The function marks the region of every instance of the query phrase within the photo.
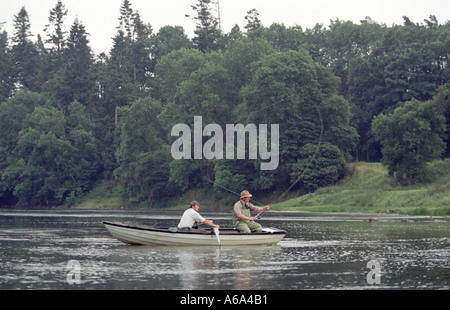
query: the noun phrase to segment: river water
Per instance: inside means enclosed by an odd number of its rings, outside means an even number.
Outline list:
[[[138,290],[300,290],[305,289],[324,290],[365,289],[450,289],[450,218],[409,217],[405,222],[401,216],[378,216],[378,221],[370,221],[367,215],[288,213],[269,212],[259,221],[263,226],[281,228],[288,231],[288,235],[276,246],[214,247],[158,247],[125,245],[112,237],[102,225],[102,221],[118,221],[122,222],[176,226],[182,212],[100,210],[0,210],[0,289],[5,290],[23,289],[28,290],[97,290],[116,289]],[[202,213],[206,217],[212,219],[223,227],[231,226],[230,214],[220,213]]]

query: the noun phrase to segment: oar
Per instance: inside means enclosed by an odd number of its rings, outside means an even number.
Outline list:
[[[220,247],[221,245],[221,243],[219,235],[219,228],[214,227],[214,229],[213,227],[218,243]]]

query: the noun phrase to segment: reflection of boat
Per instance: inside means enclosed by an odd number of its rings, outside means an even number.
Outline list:
[[[211,246],[209,245],[218,246],[218,241],[213,229],[193,229],[189,232],[169,230],[169,228],[153,227],[144,227],[132,226],[120,223],[102,222],[112,235],[119,240],[125,243],[135,245],[164,245]],[[220,245],[268,245],[277,244],[286,235],[286,231],[274,228],[263,228],[263,232],[246,234],[240,233],[235,229],[227,228],[224,229],[220,228]]]

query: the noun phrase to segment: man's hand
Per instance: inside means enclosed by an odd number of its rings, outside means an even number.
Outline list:
[[[205,224],[209,226],[211,226],[215,228],[220,228],[220,226],[216,224],[213,224],[215,223],[211,220],[205,220],[204,223]]]
[[[237,217],[243,220],[254,221],[255,219],[255,217],[248,217],[242,214],[238,214]]]

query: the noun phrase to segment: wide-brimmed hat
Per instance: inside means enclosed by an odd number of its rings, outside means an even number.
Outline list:
[[[241,198],[249,197],[248,198],[252,197],[252,195],[248,192],[250,191],[244,190],[246,191],[242,191],[241,194]]]

